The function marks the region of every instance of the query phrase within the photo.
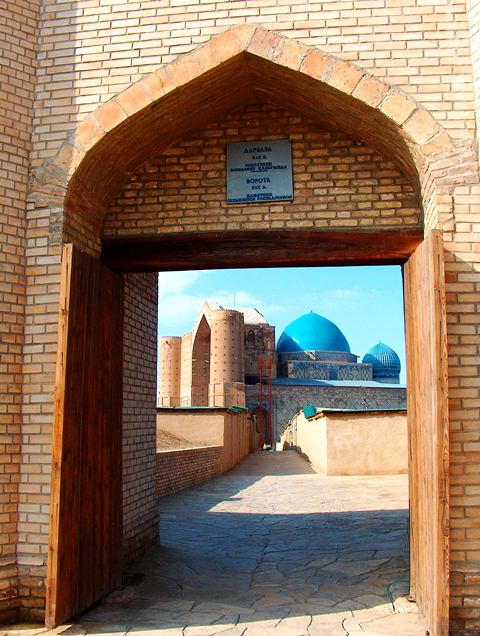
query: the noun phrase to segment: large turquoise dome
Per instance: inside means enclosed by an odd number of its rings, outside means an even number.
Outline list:
[[[339,328],[331,321],[317,314],[312,311],[299,317],[288,325],[280,337],[277,347],[277,353],[308,351],[329,351],[350,353],[350,347],[345,337]]]
[[[364,363],[372,364],[373,375],[373,379],[384,378],[382,379],[393,378],[398,378],[401,370],[401,365],[399,357],[394,350],[387,345],[381,342],[379,342],[366,353],[362,361]]]

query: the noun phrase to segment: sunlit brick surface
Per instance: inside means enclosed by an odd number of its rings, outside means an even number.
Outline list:
[[[24,362],[28,373],[28,344],[23,358],[25,307],[25,261],[26,199],[32,128],[34,83],[35,79],[38,1],[8,0],[0,4],[0,79],[1,91],[0,110],[1,114],[0,133],[0,450],[2,461],[0,472],[0,614],[7,618],[15,615],[19,594],[16,557],[17,541],[26,532],[37,533],[39,529],[34,516],[39,504],[32,506],[31,515],[18,515],[18,502],[39,478],[40,466],[28,466],[20,473],[21,436],[24,432],[24,454],[41,450],[41,446],[28,446],[28,441],[32,441],[37,429],[21,429],[22,395],[22,366]]]
[[[253,229],[264,228],[296,228],[301,227],[340,228],[384,226],[391,227],[421,225],[420,212],[415,191],[408,178],[393,164],[363,144],[355,142],[340,132],[330,132],[299,115],[267,105],[251,105],[240,109],[222,122],[208,125],[201,134],[190,137],[144,165],[134,173],[110,207],[105,217],[104,234],[107,238],[180,231]],[[226,203],[226,143],[246,140],[255,141],[262,139],[292,139],[293,171],[295,188],[293,201],[247,205],[230,205]]]
[[[480,485],[479,274],[480,185],[475,122],[480,110],[479,0],[329,0],[305,2],[294,0],[237,0],[213,4],[188,0],[88,0],[43,2],[37,22],[37,2],[7,1],[0,10],[0,22],[5,115],[1,131],[0,250],[0,420],[4,466],[0,485],[3,504],[0,601],[8,614],[21,597],[24,617],[42,617],[47,553],[51,439],[58,308],[60,243],[71,240],[94,255],[100,253],[102,232],[116,235],[192,230],[202,217],[221,231],[248,223],[251,230],[290,225],[337,227],[340,197],[347,196],[345,221],[368,226],[374,218],[395,226],[420,221],[427,230],[437,227],[444,229],[447,284],[451,450],[451,633],[468,634],[479,632],[480,508],[477,503]],[[218,189],[219,213],[213,213],[213,203],[197,208],[193,199],[180,209],[164,199],[174,193],[158,183],[163,176],[180,177],[192,197],[208,195],[214,182],[195,185],[195,170],[180,171],[180,156],[167,153],[184,148],[187,138],[206,145],[192,149],[190,156],[209,160],[212,173],[221,170],[222,155],[212,150],[229,137],[224,122],[236,123],[232,139],[241,137],[242,105],[254,102],[262,108],[271,101],[280,119],[289,113],[280,134],[295,132],[299,149],[296,162],[319,150],[307,136],[325,128],[324,147],[355,138],[348,148],[372,148],[371,167],[387,164],[396,193],[381,192],[384,176],[368,186],[369,213],[360,209],[351,192],[318,192],[304,181],[297,162],[296,185],[302,204],[248,210],[248,220],[233,217]],[[154,167],[155,210],[147,210],[144,194],[132,207],[117,205],[133,183],[145,185],[141,171],[148,165]],[[409,187],[418,191],[424,212],[417,218]],[[317,197],[335,196],[327,217]],[[139,432],[146,420],[143,413],[130,426]],[[381,194],[395,194],[392,205]],[[145,437],[153,434],[145,424]]]

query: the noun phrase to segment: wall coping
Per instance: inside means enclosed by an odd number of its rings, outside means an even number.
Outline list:
[[[192,451],[216,449],[223,449],[223,445],[209,445],[207,446],[197,446],[186,448],[176,449],[172,449],[158,450],[157,448],[156,454],[158,455]]]
[[[340,417],[345,416],[351,417],[352,416],[358,416],[387,415],[399,414],[406,415],[407,413],[407,408],[396,408],[374,409],[357,410],[353,409],[334,409],[326,408],[317,411],[313,416],[305,417],[308,421],[317,419],[328,416]],[[303,410],[297,413],[296,415],[303,414]]]

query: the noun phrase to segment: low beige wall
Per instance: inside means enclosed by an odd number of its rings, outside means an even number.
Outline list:
[[[399,474],[408,472],[408,447],[407,416],[405,411],[383,412],[373,412],[343,413],[336,412],[319,414],[315,417],[307,420],[301,411],[292,421],[292,442],[297,451],[306,456],[317,471],[326,475],[364,475]]]
[[[187,440],[193,443],[197,443],[203,445],[223,445],[224,433],[224,418],[227,413],[224,411],[210,410],[176,409],[163,409],[161,408],[157,410],[157,430],[160,429]]]
[[[236,465],[245,457],[256,449],[256,439],[253,422],[246,412],[233,412],[228,409],[188,408],[169,409],[159,408],[157,412],[157,429],[163,430],[194,443],[222,447],[222,473],[227,471]]]
[[[253,433],[253,423],[246,413],[238,414],[226,413],[224,419],[224,430],[223,445],[224,449],[223,458],[223,472],[225,472],[237,464],[252,451],[251,444]]]

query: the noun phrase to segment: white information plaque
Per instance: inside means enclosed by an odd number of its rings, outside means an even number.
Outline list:
[[[241,203],[292,200],[293,196],[292,163],[291,140],[276,140],[274,141],[264,141],[231,143],[227,144],[227,203]]]

